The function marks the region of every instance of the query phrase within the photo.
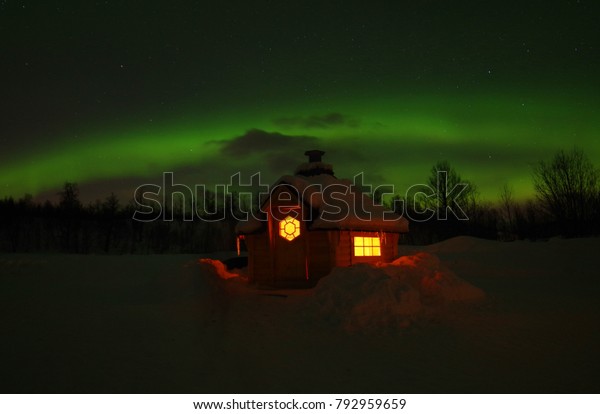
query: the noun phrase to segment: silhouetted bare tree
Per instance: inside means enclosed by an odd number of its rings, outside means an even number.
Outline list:
[[[431,168],[428,180],[429,186],[434,189],[433,197],[429,197],[429,204],[431,208],[448,213],[453,212],[456,218],[469,217],[465,215],[473,208],[476,201],[477,190],[473,183],[463,179],[453,166],[447,161],[439,161]]]
[[[501,218],[502,228],[499,237],[504,240],[513,240],[515,237],[515,217],[517,206],[515,202],[513,189],[510,185],[505,183],[500,192],[499,197],[501,212]]]
[[[581,150],[575,148],[568,152],[561,150],[549,161],[542,160],[533,167],[533,179],[534,187],[541,205],[556,221],[563,235],[570,236],[589,234],[592,229],[588,226],[594,222],[594,216],[598,214],[594,210],[594,206],[598,199],[600,175],[598,170]]]

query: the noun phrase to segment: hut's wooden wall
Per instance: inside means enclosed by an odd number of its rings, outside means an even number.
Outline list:
[[[248,264],[250,280],[259,284],[281,287],[294,287],[313,286],[335,266],[349,266],[355,263],[366,262],[391,261],[397,256],[398,234],[388,233],[329,230],[321,230],[307,231],[306,224],[310,213],[300,201],[294,188],[289,186],[280,186],[273,192],[267,205],[268,219],[263,231],[259,233],[246,235],[245,239],[249,254]],[[381,256],[361,257],[354,257],[353,236],[380,237],[381,243]],[[297,218],[300,223],[300,236],[290,241],[279,236],[279,222],[288,215]]]
[[[351,231],[337,231],[331,233],[330,239],[335,252],[334,260],[335,266],[343,267],[348,266],[352,264],[352,244],[350,235]]]
[[[385,262],[390,262],[394,260],[398,257],[398,251],[399,233],[383,233],[382,254],[381,260]]]
[[[270,247],[271,251],[271,272],[273,285],[280,287],[301,287],[307,285],[307,257],[306,253],[308,234],[304,217],[304,210],[295,188],[287,185],[283,185],[276,188],[271,194],[267,207],[269,212],[268,217],[268,227],[271,233]],[[292,240],[287,240],[279,235],[279,222],[288,216],[300,221],[300,235]]]
[[[337,231],[310,231],[308,234],[308,242],[307,249],[309,276],[309,283],[312,285],[316,284],[322,277],[328,274],[335,265],[335,248],[331,242],[331,233],[337,233]]]
[[[281,287],[300,287],[313,286],[336,266],[343,267],[357,263],[376,262],[389,262],[397,258],[399,234],[393,233],[384,233],[328,230],[324,231],[307,231],[303,223],[300,237],[292,242],[281,239],[277,233],[273,232],[274,241],[270,243],[268,232],[246,235],[245,239],[248,250],[248,268],[250,280],[259,284]],[[354,256],[353,236],[374,237],[381,237],[381,256],[368,256],[358,257]],[[282,265],[287,260],[293,261],[294,270]],[[304,272],[308,269],[308,279]]]
[[[249,278],[251,282],[255,282],[263,284],[267,284],[272,282],[271,265],[271,255],[269,243],[268,233],[263,232],[261,233],[245,235],[245,240],[248,252],[248,268]]]

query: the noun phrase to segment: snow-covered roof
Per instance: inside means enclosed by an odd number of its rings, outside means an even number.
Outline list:
[[[315,173],[322,174],[326,174],[333,175],[333,166],[330,164],[324,163],[320,161],[314,161],[312,162],[308,162],[300,164],[296,169],[295,172],[296,175],[318,175]]]
[[[372,199],[353,186],[351,181],[346,179],[339,179],[332,175],[327,173],[307,176],[300,174],[282,176],[271,189],[271,195],[277,186],[289,186],[296,190],[300,201],[304,206],[310,208],[313,215],[306,225],[309,230],[318,229],[328,229],[395,232],[400,233],[408,232],[408,223],[406,219],[389,211],[381,205],[375,205]],[[266,221],[252,216],[247,220],[239,222],[236,228],[237,232],[243,234],[255,233],[263,229]],[[269,203],[264,202],[263,206]]]

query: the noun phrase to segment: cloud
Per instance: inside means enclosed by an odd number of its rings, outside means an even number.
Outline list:
[[[354,128],[359,126],[359,121],[346,115],[334,112],[323,115],[317,115],[289,117],[282,117],[273,120],[273,123],[278,126],[284,128],[294,128],[317,129],[326,129],[330,127],[343,126]]]
[[[287,135],[276,132],[269,132],[257,129],[252,129],[242,135],[227,141],[222,141],[222,145],[221,152],[224,156],[232,158],[241,163],[245,163],[255,161],[258,166],[265,165],[273,172],[289,171],[299,164],[299,160],[303,160],[303,155],[306,150],[315,149],[320,147],[322,143],[320,138],[309,136],[299,136]]]
[[[250,129],[245,134],[223,142],[222,153],[228,156],[241,156],[253,153],[276,152],[289,152],[298,150],[304,148],[302,152],[312,148],[320,142],[318,138],[310,136],[301,136],[287,135],[276,132],[269,132],[258,129]]]

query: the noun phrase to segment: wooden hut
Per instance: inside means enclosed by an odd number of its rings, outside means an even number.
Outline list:
[[[311,287],[336,266],[349,266],[356,263],[367,262],[390,261],[397,257],[399,234],[408,232],[408,223],[406,219],[386,210],[383,206],[375,205],[370,197],[356,189],[351,181],[336,178],[331,165],[323,163],[321,159],[324,152],[315,150],[305,152],[309,162],[299,165],[294,174],[281,177],[271,188],[269,195],[262,203],[261,215],[238,223],[236,230],[240,238],[244,240],[248,251],[248,271],[250,280],[261,285],[280,287]]]

